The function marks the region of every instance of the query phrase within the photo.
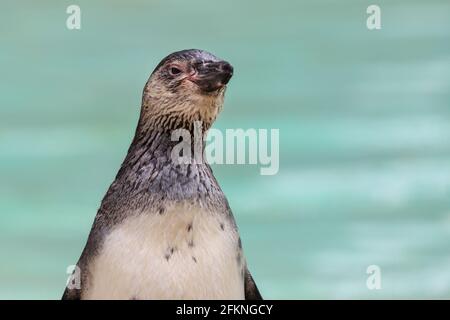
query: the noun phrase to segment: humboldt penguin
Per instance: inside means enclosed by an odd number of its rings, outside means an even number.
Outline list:
[[[246,264],[237,227],[227,200],[216,180],[210,166],[204,161],[176,161],[173,150],[182,140],[173,138],[174,131],[181,129],[194,135],[197,122],[201,124],[201,135],[205,135],[222,108],[226,86],[233,74],[233,67],[227,62],[203,50],[191,49],[173,53],[164,58],[153,71],[143,90],[141,110],[135,135],[127,154],[113,182],[102,200],[84,249],[68,284],[78,281],[78,286],[67,285],[62,299],[262,299]]]

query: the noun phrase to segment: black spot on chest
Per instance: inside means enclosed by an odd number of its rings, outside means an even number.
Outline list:
[[[173,254],[176,250],[176,248],[174,247],[169,247],[166,251],[165,255],[164,256],[167,261],[169,261],[169,260]]]

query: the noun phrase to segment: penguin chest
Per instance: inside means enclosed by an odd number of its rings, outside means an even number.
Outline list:
[[[128,218],[110,232],[106,237],[97,257],[93,259],[89,266],[89,280],[82,298],[89,299],[244,299],[244,263],[239,242],[239,236],[233,222],[223,215],[209,212],[202,209],[178,207],[167,209],[162,213],[156,212],[142,213]]]

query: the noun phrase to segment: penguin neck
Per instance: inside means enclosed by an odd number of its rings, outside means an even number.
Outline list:
[[[123,190],[130,194],[144,193],[155,194],[168,199],[177,200],[195,199],[201,197],[206,197],[212,194],[218,195],[222,194],[209,166],[203,158],[204,144],[202,140],[199,148],[193,131],[188,130],[192,137],[190,143],[180,144],[185,137],[175,140],[171,130],[147,129],[138,126],[135,136],[115,181],[121,184]],[[190,150],[190,160],[185,158],[181,164],[177,156],[181,155],[185,156],[185,150]],[[202,150],[197,152],[197,156],[193,154],[196,147]],[[202,130],[201,137],[205,134]],[[182,148],[184,152],[179,152]]]
[[[203,129],[201,122],[187,123],[186,127],[172,128],[146,128],[140,124],[136,130],[136,134],[128,151],[126,162],[132,161],[134,165],[145,166],[149,160],[157,160],[161,163],[167,164],[171,163],[176,168],[179,164],[192,165],[206,164],[206,160],[203,156],[204,154],[206,135],[206,130]]]

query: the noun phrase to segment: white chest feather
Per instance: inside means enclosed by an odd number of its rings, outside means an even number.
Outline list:
[[[179,206],[167,210],[162,214],[155,212],[140,214],[127,219],[113,230],[106,238],[98,255],[89,265],[89,287],[83,294],[82,299],[244,299],[241,253],[238,244],[239,236],[227,219],[219,215],[197,208]]]

